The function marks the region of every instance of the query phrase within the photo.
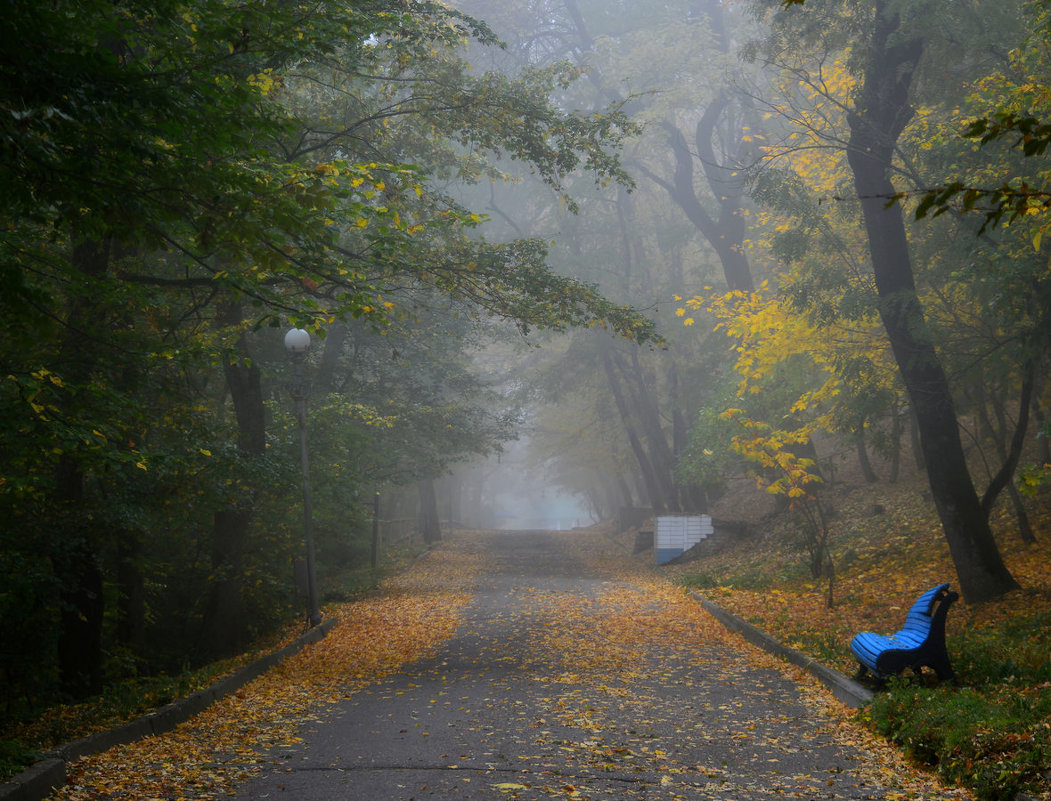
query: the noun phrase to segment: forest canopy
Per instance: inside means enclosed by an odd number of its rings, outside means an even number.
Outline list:
[[[483,218],[447,193],[447,182],[489,179],[497,153],[526,165],[559,198],[570,173],[629,186],[616,149],[633,126],[616,104],[577,111],[555,102],[580,71],[558,64],[515,76],[471,71],[463,45],[500,46],[486,24],[436,3],[124,2],[13,3],[6,11],[0,67],[0,309],[3,313],[0,507],[3,641],[4,714],[17,714],[51,699],[95,692],[108,677],[138,670],[166,670],[231,652],[285,617],[291,599],[292,561],[299,552],[294,435],[283,385],[289,368],[280,339],[287,326],[307,327],[315,338],[314,425],[327,436],[315,454],[320,494],[332,502],[319,521],[330,558],[346,551],[365,504],[346,500],[386,486],[433,479],[455,460],[492,451],[513,435],[514,401],[489,388],[468,362],[484,331],[504,324],[522,332],[596,326],[640,342],[655,338],[651,321],[546,264],[546,242],[525,237],[491,244],[477,231]]]

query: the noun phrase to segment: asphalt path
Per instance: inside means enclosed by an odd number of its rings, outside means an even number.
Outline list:
[[[718,626],[677,627],[661,617],[670,612],[630,586],[630,581],[588,566],[575,556],[567,535],[548,532],[501,532],[482,538],[490,568],[481,580],[458,633],[435,656],[355,693],[304,728],[302,745],[270,753],[267,769],[238,788],[236,798],[317,801],[407,801],[415,799],[759,799],[787,797],[853,799],[899,797],[875,781],[852,745],[837,741],[836,728],[784,672],[748,656],[751,647],[735,636],[714,634]]]

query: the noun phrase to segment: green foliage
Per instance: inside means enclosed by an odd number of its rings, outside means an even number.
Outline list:
[[[994,690],[981,692],[971,687],[918,688],[908,680],[893,680],[888,690],[877,695],[865,714],[877,730],[902,747],[908,757],[924,765],[934,766],[947,781],[971,787],[981,801],[1009,801],[1022,792],[1038,792],[1046,779],[1046,767],[1051,761],[1051,735],[1046,724],[1051,711],[1051,694],[1024,686],[1024,676],[1022,685],[998,684]]]
[[[994,629],[973,628],[962,632],[954,639],[955,661],[964,682],[975,687],[993,687],[1017,683],[1036,686],[1051,681],[1051,613],[1045,611],[1032,615],[1021,615],[1013,617]]]
[[[40,755],[38,751],[27,748],[19,742],[0,739],[0,780],[20,772],[38,759]]]
[[[722,582],[716,575],[704,571],[696,573],[690,573],[682,579],[683,586],[696,589],[708,589],[720,586]]]
[[[20,717],[27,714],[53,695],[57,682],[53,656],[55,647],[54,617],[56,612],[53,599],[60,589],[48,558],[44,556],[51,545],[36,527],[22,526],[15,528],[4,526],[0,538],[0,617],[4,622],[2,644],[0,648],[0,681],[5,687],[0,713],[0,720]]]
[[[775,584],[775,579],[759,567],[721,576],[709,573],[691,573],[683,577],[681,582],[684,586],[699,589],[709,589],[717,587],[729,587],[743,590],[762,591],[770,589]]]
[[[247,655],[234,659],[213,663],[196,670],[131,679],[127,678],[107,684],[103,694],[82,703],[55,706],[45,715],[34,720],[15,723],[6,720],[0,728],[0,782],[18,772],[39,757],[42,752],[143,715],[206,686],[219,679],[246,663]]]
[[[997,188],[972,187],[961,181],[953,181],[945,186],[925,192],[920,196],[914,212],[916,219],[939,216],[950,210],[964,213],[979,212],[985,216],[978,233],[1005,223],[1013,223],[1030,214],[1046,213],[1051,206],[1051,193],[1022,179],[1015,182],[1005,182]],[[1010,137],[1015,137],[1015,145],[1027,157],[1042,156],[1051,142],[1051,123],[1029,115],[1020,115],[1010,110],[998,110],[988,117],[973,120],[965,128],[962,135],[979,141],[982,146]]]
[[[296,433],[279,405],[268,416],[263,401],[277,394],[287,359],[274,328],[293,322],[320,333],[340,320],[357,321],[394,350],[431,333],[405,324],[423,305],[468,324],[496,314],[526,330],[600,325],[637,340],[656,339],[652,323],[585,284],[551,272],[545,245],[533,239],[490,245],[473,230],[483,219],[447,196],[444,182],[489,172],[479,165],[498,152],[520,160],[561,193],[570,175],[589,169],[597,181],[630,184],[615,149],[633,127],[620,111],[570,113],[553,100],[582,74],[562,64],[515,77],[472,73],[463,57],[463,43],[498,44],[485,24],[431,2],[312,3],[138,0],[117,4],[87,1],[44,7],[18,1],[6,10],[0,73],[0,462],[0,678],[6,686],[2,716],[19,718],[63,697],[55,656],[77,618],[93,629],[84,664],[114,680],[182,669],[204,657],[197,644],[217,613],[216,589],[232,588],[238,637],[253,637],[286,621],[294,603],[291,563],[302,550]],[[409,371],[375,360],[368,380],[313,399],[318,553],[338,570],[361,563],[368,511],[350,498],[371,496],[374,486],[439,474],[450,461],[492,449],[509,436],[513,416],[491,412],[462,355],[464,337],[449,328],[421,371],[453,391],[424,397],[410,382],[381,400]],[[103,588],[77,594],[87,580],[82,564],[98,567]],[[104,607],[90,618],[69,606],[72,597]],[[248,522],[229,535],[218,522],[226,512]]]
[[[680,483],[696,483],[718,493],[728,475],[741,472],[745,464],[733,447],[733,439],[741,431],[737,424],[720,413],[721,402],[714,402],[701,409],[691,428],[689,445],[679,459],[676,476]]]
[[[205,687],[243,666],[261,651],[270,651],[300,630],[301,624],[297,622],[270,631],[242,654],[232,658],[210,663],[197,669],[186,669],[146,676],[125,675],[112,677],[98,696],[76,703],[54,705],[33,715],[0,715],[0,782],[20,771],[40,757],[41,753],[95,732],[127,722]],[[379,569],[375,570],[359,565],[353,568],[343,565],[321,577],[326,602],[354,599],[376,589],[384,578],[408,565],[419,552],[419,546],[404,545],[384,551]]]

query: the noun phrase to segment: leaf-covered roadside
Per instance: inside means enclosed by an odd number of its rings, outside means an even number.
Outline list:
[[[1019,791],[1040,799],[1051,798],[1048,768],[1051,762],[1051,547],[1045,532],[1035,544],[1025,544],[1009,533],[1000,541],[1005,560],[1023,588],[996,602],[969,606],[960,601],[950,610],[947,622],[947,643],[959,684],[934,686],[909,676],[882,689],[860,719],[898,745],[913,762],[935,768],[949,781],[972,789],[981,799],[1012,799]],[[951,560],[934,518],[907,486],[843,494],[835,500],[839,511],[834,537],[835,571],[830,609],[828,581],[810,579],[801,550],[792,542],[793,526],[773,523],[767,531],[724,553],[666,569],[668,575],[698,589],[704,596],[791,646],[850,676],[857,668],[847,644],[860,630],[889,634],[900,629],[907,609],[921,592],[943,581],[954,581]],[[1036,532],[1051,531],[1046,507],[1032,518]],[[1006,517],[996,522],[1000,530],[1010,530]]]
[[[579,594],[524,588],[531,609],[515,623],[529,645],[518,653],[528,660],[512,672],[542,696],[541,716],[515,735],[524,745],[508,759],[550,785],[523,780],[494,783],[494,788],[507,797],[593,798],[605,792],[561,774],[559,768],[596,776],[625,773],[670,793],[701,787],[720,793],[741,783],[736,765],[707,761],[704,748],[723,742],[758,753],[795,754],[805,743],[760,739],[760,729],[785,715],[743,672],[747,662],[782,673],[799,686],[816,720],[803,734],[850,747],[860,781],[886,798],[963,798],[966,794],[942,788],[933,776],[911,769],[891,746],[852,721],[851,714],[807,674],[740,643],[679,588],[653,574],[649,564],[612,554],[600,531],[567,535],[600,575],[609,577],[584,604]],[[274,752],[297,746],[302,725],[323,718],[330,704],[430,653],[464,622],[462,612],[477,577],[486,569],[474,537],[456,535],[387,586],[381,595],[326,609],[341,620],[329,636],[165,736],[148,739],[79,761],[70,772],[70,782],[54,799],[220,798],[261,768]],[[700,681],[727,684],[762,701],[765,716],[739,718],[724,707],[704,706]],[[689,682],[698,681],[697,708],[668,707],[651,685],[654,681]],[[766,773],[789,795],[808,798],[820,777],[784,772],[775,764]],[[624,732],[618,722],[625,708],[646,724]],[[672,725],[674,748],[653,739],[665,724]],[[628,783],[614,792],[634,794],[639,788]],[[470,781],[476,769],[465,769],[463,781]]]
[[[225,659],[215,660],[196,669],[185,669],[177,673],[159,673],[109,682],[101,694],[81,701],[49,706],[33,718],[0,726],[0,781],[6,781],[48,752],[91,735],[118,727],[223,680],[262,656],[285,648],[303,633],[304,621],[297,618],[279,629],[261,637],[240,653]],[[323,576],[322,589],[336,601],[348,601],[376,591],[389,576],[401,574],[421,552],[412,546],[397,546],[386,550],[381,569],[338,570]]]
[[[644,692],[651,674],[639,668],[646,663],[659,672],[674,662],[695,665],[686,673],[667,677],[674,681],[717,675],[744,688],[733,674],[741,669],[740,660],[706,659],[698,648],[744,653],[751,662],[782,672],[801,688],[809,708],[824,714],[838,744],[848,744],[860,757],[859,776],[889,799],[966,797],[966,792],[941,789],[933,776],[909,767],[897,748],[865,728],[810,675],[751,648],[744,648],[681,589],[653,573],[647,558],[614,557],[600,531],[568,534],[597,573],[614,579],[597,584],[595,596],[583,603],[579,595],[525,588],[533,610],[515,624],[530,644],[523,652],[530,661],[514,672],[536,682],[547,708],[534,733],[520,733],[532,745],[511,758],[524,767],[535,758],[543,776],[553,748],[567,766],[586,772],[640,771],[660,777],[661,788],[720,787],[735,778],[699,765],[688,755],[723,736],[723,710],[657,710],[658,697]],[[209,798],[223,795],[260,769],[275,749],[297,746],[302,724],[322,718],[330,704],[426,655],[456,632],[476,579],[487,567],[471,537],[455,536],[406,573],[388,582],[380,595],[326,609],[341,622],[325,639],[168,734],[83,759],[71,768],[69,783],[55,799]],[[611,716],[615,708],[633,707],[646,719],[679,721],[679,750],[673,754],[658,747],[641,728],[617,739]],[[551,797],[588,798],[578,782],[550,786]],[[547,789],[511,781],[495,788],[515,798]],[[780,776],[779,785],[805,796],[809,776]],[[730,732],[736,742],[750,742],[761,719]],[[579,730],[580,738],[568,740],[553,727]],[[792,636],[787,625],[777,632],[784,638]],[[730,589],[720,601],[729,607]],[[646,661],[655,654],[665,661]]]
[[[459,611],[469,597],[469,587],[481,564],[469,554],[438,550],[414,566],[410,572],[389,580],[377,596],[326,608],[326,614],[340,621],[325,639],[294,656],[163,737],[152,737],[80,760],[71,767],[67,784],[53,798],[80,801],[92,799],[205,798],[221,796],[258,769],[268,749],[297,743],[299,726],[345,695],[424,656],[450,636],[460,622]]]
[[[539,681],[542,714],[530,724],[536,731],[518,759],[527,766],[536,758],[539,777],[550,777],[550,784],[530,784],[528,780],[494,785],[512,799],[567,798],[664,798],[838,797],[836,791],[851,792],[833,775],[799,768],[795,755],[820,749],[830,741],[849,750],[848,767],[840,768],[879,799],[967,799],[966,791],[946,788],[935,775],[910,767],[895,748],[856,723],[850,710],[838,701],[813,676],[746,644],[711,617],[692,597],[654,573],[649,564],[599,544],[602,529],[570,536],[576,555],[597,574],[612,577],[583,600],[578,594],[529,589],[532,605],[528,653],[536,661],[519,665],[516,672]],[[777,689],[776,674],[789,678],[793,693],[800,692],[808,711],[805,725],[791,708],[794,702]],[[625,783],[617,790],[603,788],[600,776],[616,776]],[[726,696],[712,693],[712,684],[731,688]],[[662,691],[671,685],[684,690],[681,694]]]

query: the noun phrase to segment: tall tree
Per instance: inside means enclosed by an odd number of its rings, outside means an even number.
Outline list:
[[[968,469],[951,389],[917,288],[908,238],[900,207],[887,204],[897,194],[892,178],[897,171],[898,143],[914,112],[913,92],[920,79],[928,38],[920,21],[930,10],[924,5],[909,8],[886,0],[878,0],[830,25],[840,11],[834,3],[779,11],[774,19],[782,38],[789,29],[799,41],[832,41],[840,48],[848,41],[856,53],[857,91],[847,114],[849,134],[845,149],[864,222],[877,293],[879,313],[917,419],[932,493],[965,597],[972,602],[986,601],[1018,586],[1002,561]]]

